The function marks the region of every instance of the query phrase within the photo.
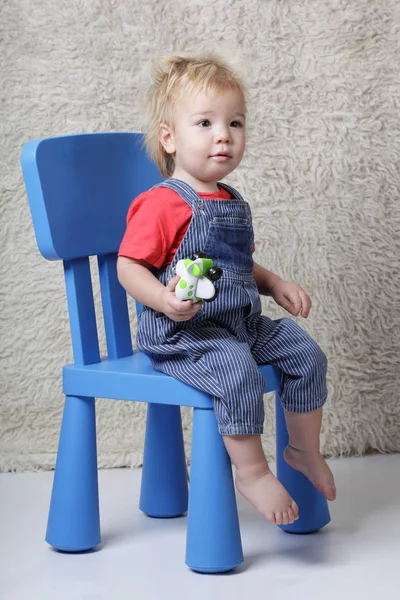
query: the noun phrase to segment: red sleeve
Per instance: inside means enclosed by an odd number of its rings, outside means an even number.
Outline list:
[[[184,200],[175,192],[168,188],[157,187],[141,194],[132,202],[127,215],[127,227],[119,249],[119,255],[138,260],[144,260],[157,268],[161,268],[170,258],[171,249],[176,246],[175,241],[182,237],[182,232],[186,231],[192,216],[192,210]]]

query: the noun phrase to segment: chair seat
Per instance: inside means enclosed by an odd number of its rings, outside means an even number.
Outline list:
[[[122,400],[149,402],[172,405],[189,406],[208,409],[213,407],[212,399],[209,394],[202,392],[152,368],[151,362],[147,355],[139,351],[135,351],[133,355],[117,359],[102,358],[101,362],[88,365],[81,365],[71,364],[63,367],[63,389],[65,394],[72,396],[98,397]],[[278,368],[268,365],[261,365],[260,370],[267,382],[266,392],[279,390],[280,384],[280,372]]]

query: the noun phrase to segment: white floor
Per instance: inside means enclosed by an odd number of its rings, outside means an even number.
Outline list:
[[[102,545],[100,550],[76,555],[57,553],[43,542],[53,473],[0,474],[0,600],[91,600],[116,599],[232,600],[259,597],[269,600],[320,600],[343,599],[400,599],[400,454],[330,461],[338,486],[338,499],[331,506],[332,523],[319,533],[307,536],[288,535],[268,524],[243,500],[239,498],[239,511],[245,559],[244,565],[229,575],[201,575],[191,572],[184,564],[186,519],[160,520],[147,518],[137,509],[141,472],[124,469],[99,472],[102,528]]]

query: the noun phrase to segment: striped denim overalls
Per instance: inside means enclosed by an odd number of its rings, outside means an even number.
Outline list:
[[[291,319],[272,320],[261,315],[261,304],[256,284],[253,277],[253,262],[252,255],[254,239],[250,208],[237,191],[224,184],[217,184],[231,193],[232,200],[202,199],[187,183],[171,178],[159,185],[175,190],[193,210],[192,220],[171,264],[153,272],[165,286],[175,274],[173,268],[178,260],[192,257],[195,252],[202,251],[223,269],[223,275],[217,283],[219,292],[215,300],[204,304],[193,318],[184,322],[175,322],[145,306],[138,322],[137,346],[149,355],[155,368],[213,395],[214,405],[220,433],[224,435],[243,434],[262,434],[264,415],[263,397],[265,381],[258,368],[257,364],[276,364],[282,369],[281,399],[284,410],[295,412],[309,412],[319,408],[326,402],[326,357],[313,339]]]

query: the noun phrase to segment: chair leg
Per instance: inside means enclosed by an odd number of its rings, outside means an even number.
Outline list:
[[[330,515],[327,501],[323,494],[317,490],[312,484],[303,474],[289,466],[284,459],[283,452],[289,441],[286,425],[284,413],[278,392],[276,394],[276,449],[277,477],[297,503],[299,508],[299,519],[290,525],[281,525],[280,528],[289,533],[294,533],[301,534],[312,533],[322,528],[330,522]]]
[[[149,403],[147,413],[146,432],[139,509],[151,517],[165,518],[176,517],[186,513],[188,504],[188,492],[187,473],[180,410],[180,406],[174,406]]]
[[[214,573],[230,571],[243,562],[243,557],[236,501],[230,461],[218,429],[214,410],[194,409],[192,451],[187,538],[186,563],[193,571]]]
[[[60,436],[46,536],[46,541],[55,548],[67,552],[76,552],[88,550],[100,544],[100,530],[97,463],[96,440],[95,404],[94,398],[84,397],[66,396]]]

